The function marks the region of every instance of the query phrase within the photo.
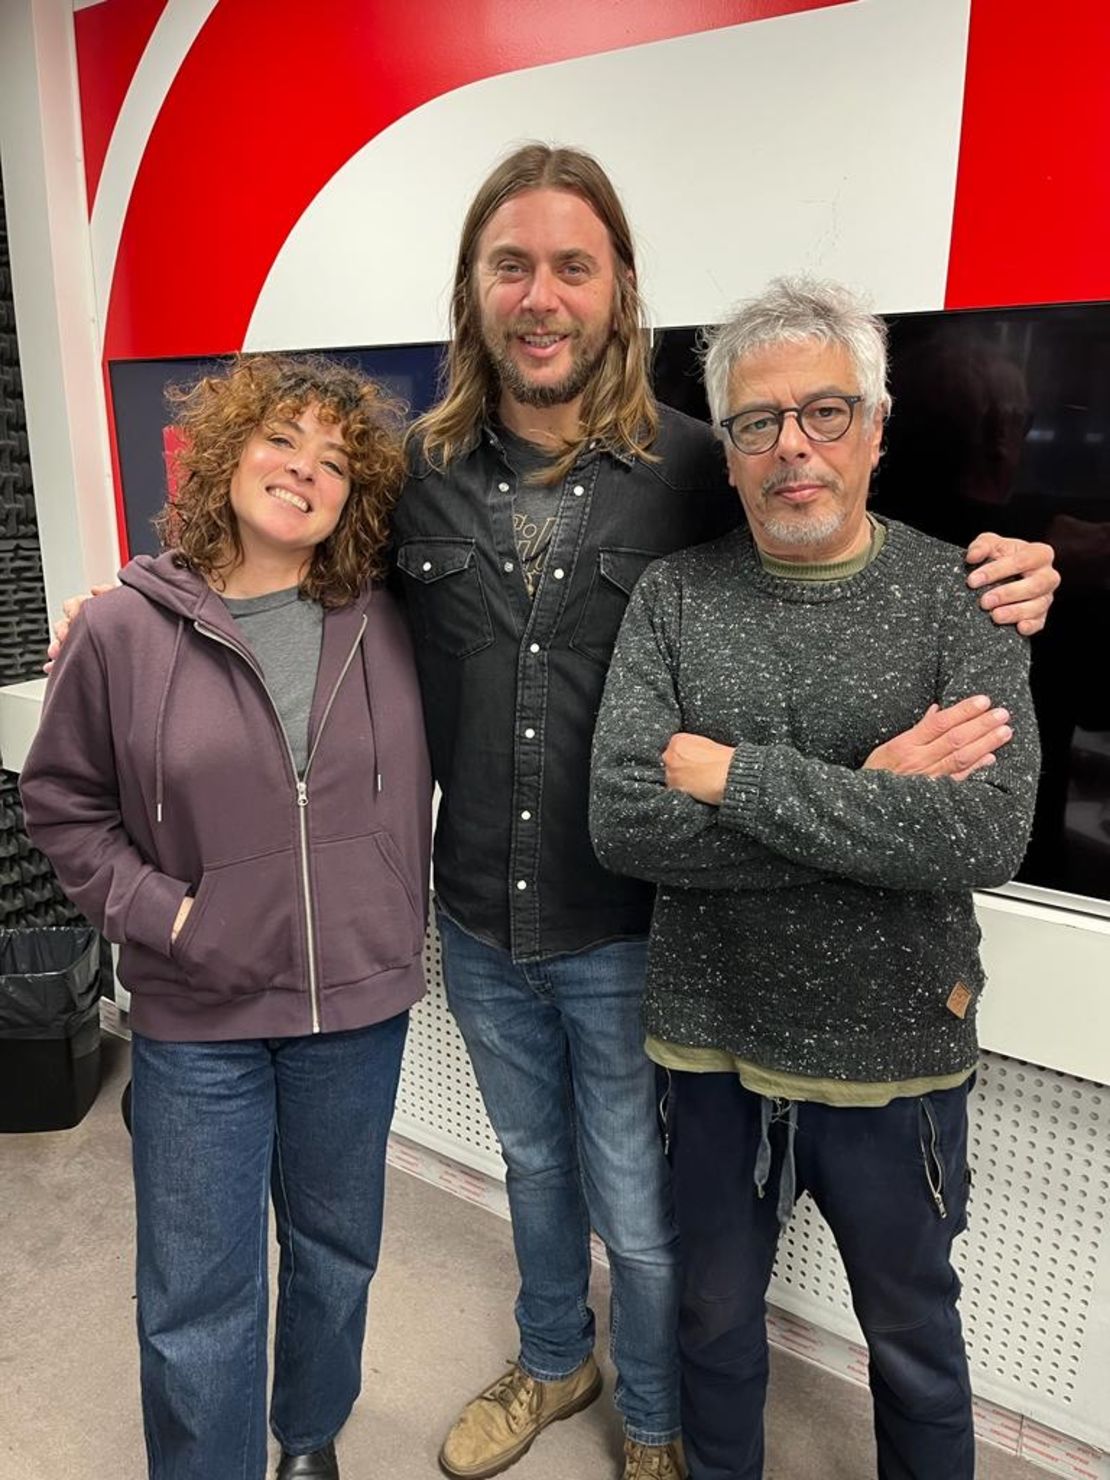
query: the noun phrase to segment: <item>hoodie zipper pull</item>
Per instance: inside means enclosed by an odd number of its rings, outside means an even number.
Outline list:
[[[297,795],[297,803],[298,807],[306,807],[308,803],[307,784],[305,780],[298,778],[296,783]]]

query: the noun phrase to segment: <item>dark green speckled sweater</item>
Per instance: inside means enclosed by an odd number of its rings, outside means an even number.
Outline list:
[[[595,736],[591,820],[595,848],[606,867],[658,883],[645,1004],[646,1031],[675,1043],[722,1048],[768,1068],[846,1080],[887,1081],[951,1073],[973,1064],[976,1055],[975,1010],[983,983],[971,890],[1008,881],[1019,866],[1030,828],[1039,762],[1036,725],[1028,689],[1028,644],[1011,628],[998,628],[978,607],[959,551],[889,520],[887,541],[874,562],[852,578],[822,585],[779,578],[764,570],[746,530],[658,562],[645,573],[630,600],[610,671]],[[914,724],[933,701],[944,705],[980,691],[1010,711],[1015,734],[993,765],[961,783],[858,769],[874,747]],[[670,736],[681,729],[736,746],[723,804],[714,808],[664,786],[660,754]],[[975,995],[962,1020],[946,1004],[958,981]]]

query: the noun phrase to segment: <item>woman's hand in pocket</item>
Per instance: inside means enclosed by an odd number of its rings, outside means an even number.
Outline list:
[[[174,921],[171,931],[171,945],[175,942],[188,917],[194,903],[194,898],[187,894],[182,901]]]

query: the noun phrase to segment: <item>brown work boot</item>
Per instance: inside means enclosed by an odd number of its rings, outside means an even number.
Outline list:
[[[602,1379],[592,1355],[580,1367],[563,1379],[547,1382],[533,1379],[516,1364],[466,1406],[448,1434],[438,1457],[440,1468],[455,1480],[483,1480],[508,1468],[524,1455],[542,1429],[554,1421],[568,1417],[590,1405],[601,1392]]]
[[[662,1445],[648,1445],[626,1438],[624,1446],[625,1464],[622,1480],[686,1480],[687,1474],[680,1440],[675,1440]]]

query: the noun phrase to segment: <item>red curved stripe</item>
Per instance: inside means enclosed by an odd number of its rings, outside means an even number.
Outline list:
[[[326,0],[307,8],[298,0],[221,0],[191,48],[156,120],[133,190],[119,246],[106,325],[105,355],[114,358],[221,352],[240,347],[258,294],[283,241],[320,189],[355,152],[389,124],[436,96],[478,79],[573,57],[844,3],[850,0],[642,0],[564,0],[555,17],[549,0],[483,0],[483,4],[428,0],[417,7],[390,0]],[[389,201],[381,201],[381,230],[397,231],[419,226],[395,220]]]
[[[74,12],[74,24],[88,207],[90,215],[109,143],[127,91],[143,52],[168,0],[109,0]]]
[[[1010,0],[973,0],[962,132],[946,298],[948,308],[1110,299],[1110,91],[1106,72],[1110,49],[1110,11],[1103,0],[1071,0],[1066,6],[1016,5]]]

